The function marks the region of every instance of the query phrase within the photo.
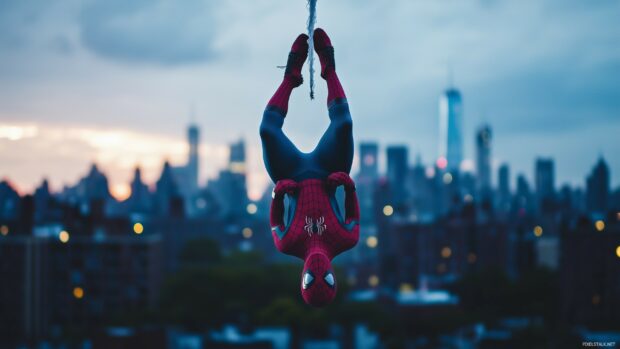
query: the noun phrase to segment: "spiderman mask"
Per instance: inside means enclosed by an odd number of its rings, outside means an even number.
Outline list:
[[[324,306],[332,302],[336,294],[336,279],[331,264],[333,258],[356,245],[359,239],[359,206],[353,180],[344,172],[331,173],[325,180],[317,179],[308,179],[298,182],[287,179],[278,181],[274,190],[274,198],[272,202],[270,222],[275,245],[279,251],[303,259],[304,263],[301,279],[301,294],[306,303],[317,307]],[[343,186],[345,194],[345,213],[341,213],[335,196],[336,188]],[[288,196],[287,214],[284,218],[285,206],[284,196]]]

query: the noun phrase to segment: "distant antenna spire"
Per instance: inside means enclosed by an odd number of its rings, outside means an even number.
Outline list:
[[[454,86],[454,76],[452,67],[449,63],[447,68],[448,80],[448,86],[449,88],[453,88]]]
[[[487,119],[488,114],[486,109],[485,106],[481,106],[483,107],[480,107],[480,114],[481,124],[488,124],[488,117]]]
[[[195,123],[195,105],[193,101],[190,104],[190,112],[189,110],[190,123]]]

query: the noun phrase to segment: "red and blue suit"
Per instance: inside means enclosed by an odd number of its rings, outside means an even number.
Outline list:
[[[324,306],[335,299],[337,286],[331,260],[341,253],[355,246],[359,239],[359,207],[353,180],[349,177],[353,156],[352,121],[346,97],[335,70],[334,51],[329,38],[322,29],[316,29],[313,36],[315,49],[321,62],[321,76],[327,81],[328,89],[327,101],[330,124],[314,150],[309,153],[300,152],[283,132],[282,128],[288,109],[288,100],[293,89],[302,84],[301,69],[306,59],[308,50],[307,35],[301,34],[296,40],[290,52],[283,81],[270,101],[264,113],[260,128],[265,166],[275,186],[270,216],[270,224],[275,245],[280,252],[304,259],[304,265],[301,278],[301,293],[305,302],[314,306]],[[336,189],[341,185],[345,190],[345,212],[341,212],[335,196]],[[288,196],[288,207],[285,211],[285,196]]]

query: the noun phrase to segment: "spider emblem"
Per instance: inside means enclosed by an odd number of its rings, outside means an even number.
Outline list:
[[[313,233],[318,233],[320,236],[325,231],[327,227],[325,223],[324,222],[324,217],[322,216],[316,220],[316,222],[311,218],[306,216],[305,220],[306,224],[305,227],[304,225],[305,232],[306,230],[311,237]]]

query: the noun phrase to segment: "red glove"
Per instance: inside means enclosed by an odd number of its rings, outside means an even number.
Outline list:
[[[298,189],[298,184],[294,181],[289,179],[286,179],[278,181],[274,189],[274,198],[280,198],[284,196],[284,194],[287,194],[292,195],[296,193]]]
[[[330,188],[335,190],[340,185],[344,186],[345,191],[348,192],[355,191],[355,184],[348,174],[344,172],[336,172],[329,175],[327,179],[327,184]]]
[[[335,190],[338,186],[342,185],[344,188],[346,196],[345,197],[345,222],[347,224],[353,220],[359,222],[360,216],[359,205],[357,196],[355,190],[355,184],[348,174],[344,172],[337,172],[329,175],[327,179],[327,185],[331,190]]]

